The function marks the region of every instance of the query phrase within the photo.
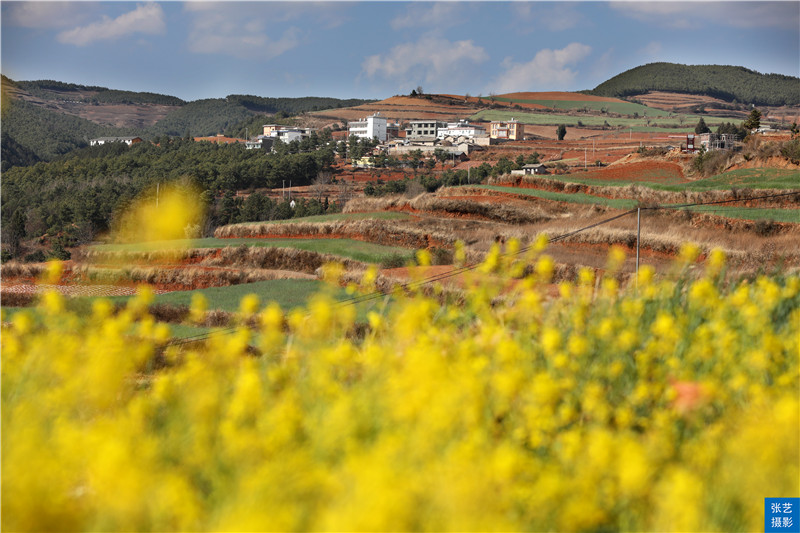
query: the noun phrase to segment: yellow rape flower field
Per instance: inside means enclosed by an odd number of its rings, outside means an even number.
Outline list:
[[[397,295],[386,311],[373,311],[357,335],[355,309],[320,293],[304,310],[286,311],[251,297],[242,302],[243,325],[234,332],[220,331],[203,344],[171,346],[169,328],[148,316],[146,290],[119,313],[106,301],[97,301],[89,318],[72,315],[59,294],[47,293],[37,310],[17,313],[2,329],[2,530],[7,531],[83,530],[166,531],[354,530],[543,531],[755,531],[764,528],[764,497],[800,497],[800,276],[796,273],[737,282],[723,281],[724,255],[715,250],[704,265],[696,265],[697,249],[687,245],[670,275],[659,277],[646,266],[632,286],[621,289],[612,272],[621,262],[618,250],[609,255],[610,274],[597,282],[592,271],[581,271],[573,284],[562,283],[555,298],[547,295],[554,264],[537,245],[524,257],[494,250],[467,281],[463,296],[451,302],[438,290]],[[258,320],[256,330],[244,326],[245,314]]]

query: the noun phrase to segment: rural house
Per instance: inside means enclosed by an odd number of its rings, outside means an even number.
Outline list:
[[[143,141],[140,137],[136,136],[137,137],[102,137],[89,140],[91,146],[102,145],[106,143],[119,142],[123,142],[129,146]]]
[[[502,140],[522,140],[523,136],[523,126],[516,120],[513,118],[509,121],[492,121],[490,124],[490,138]]]

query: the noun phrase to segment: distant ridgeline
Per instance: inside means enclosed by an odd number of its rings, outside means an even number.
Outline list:
[[[800,78],[777,74],[762,74],[739,66],[701,65],[694,66],[670,63],[651,63],[628,70],[602,83],[592,90],[584,92],[594,95],[612,97],[627,97],[643,94],[649,91],[659,91],[705,95],[732,102],[760,105],[800,105]]]
[[[50,80],[26,81],[14,81],[2,75],[3,94],[2,119],[3,126],[2,147],[2,169],[54,159],[75,149],[87,146],[89,139],[102,136],[138,136],[149,140],[162,136],[204,136],[237,130],[256,132],[254,128],[249,128],[249,121],[261,122],[272,119],[258,119],[259,115],[277,115],[284,117],[315,110],[354,106],[374,101],[370,100],[315,97],[287,98],[268,98],[246,95],[231,95],[225,98],[206,99],[187,102],[176,97],[154,93],[113,90],[103,87],[79,85]],[[99,124],[61,111],[51,109],[16,97],[21,91],[42,100],[55,103],[68,102],[86,105],[155,105],[174,106],[163,118],[148,128],[116,128]]]
[[[147,92],[137,92],[116,90],[94,86],[86,86],[49,80],[38,80],[36,81],[27,81],[13,82],[17,87],[37,97],[48,100],[75,101],[90,103],[117,104],[148,104],[178,106],[187,103],[177,97]]]
[[[351,107],[374,102],[376,100],[352,99],[343,99],[320,97],[278,98],[261,97],[249,95],[229,95],[225,100],[230,103],[238,105],[256,113],[275,114],[281,112],[291,115],[306,112],[345,107]]]

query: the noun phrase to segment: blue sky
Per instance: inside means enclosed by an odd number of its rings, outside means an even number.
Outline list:
[[[119,89],[163,93],[189,100],[244,94],[279,97],[326,96],[345,98],[381,98],[407,93],[418,86],[431,93],[482,94],[511,92],[589,89],[624,70],[647,63],[661,61],[689,64],[726,64],[742,66],[761,72],[800,76],[800,2],[230,2],[15,2],[2,0],[2,73],[15,80],[49,79]]]

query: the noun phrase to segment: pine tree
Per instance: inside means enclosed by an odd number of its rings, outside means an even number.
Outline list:
[[[743,124],[744,128],[751,131],[760,128],[760,120],[763,114],[757,108],[753,108],[747,120]]]
[[[698,122],[694,130],[696,134],[710,133],[710,129],[706,124],[703,118],[701,117]]]

